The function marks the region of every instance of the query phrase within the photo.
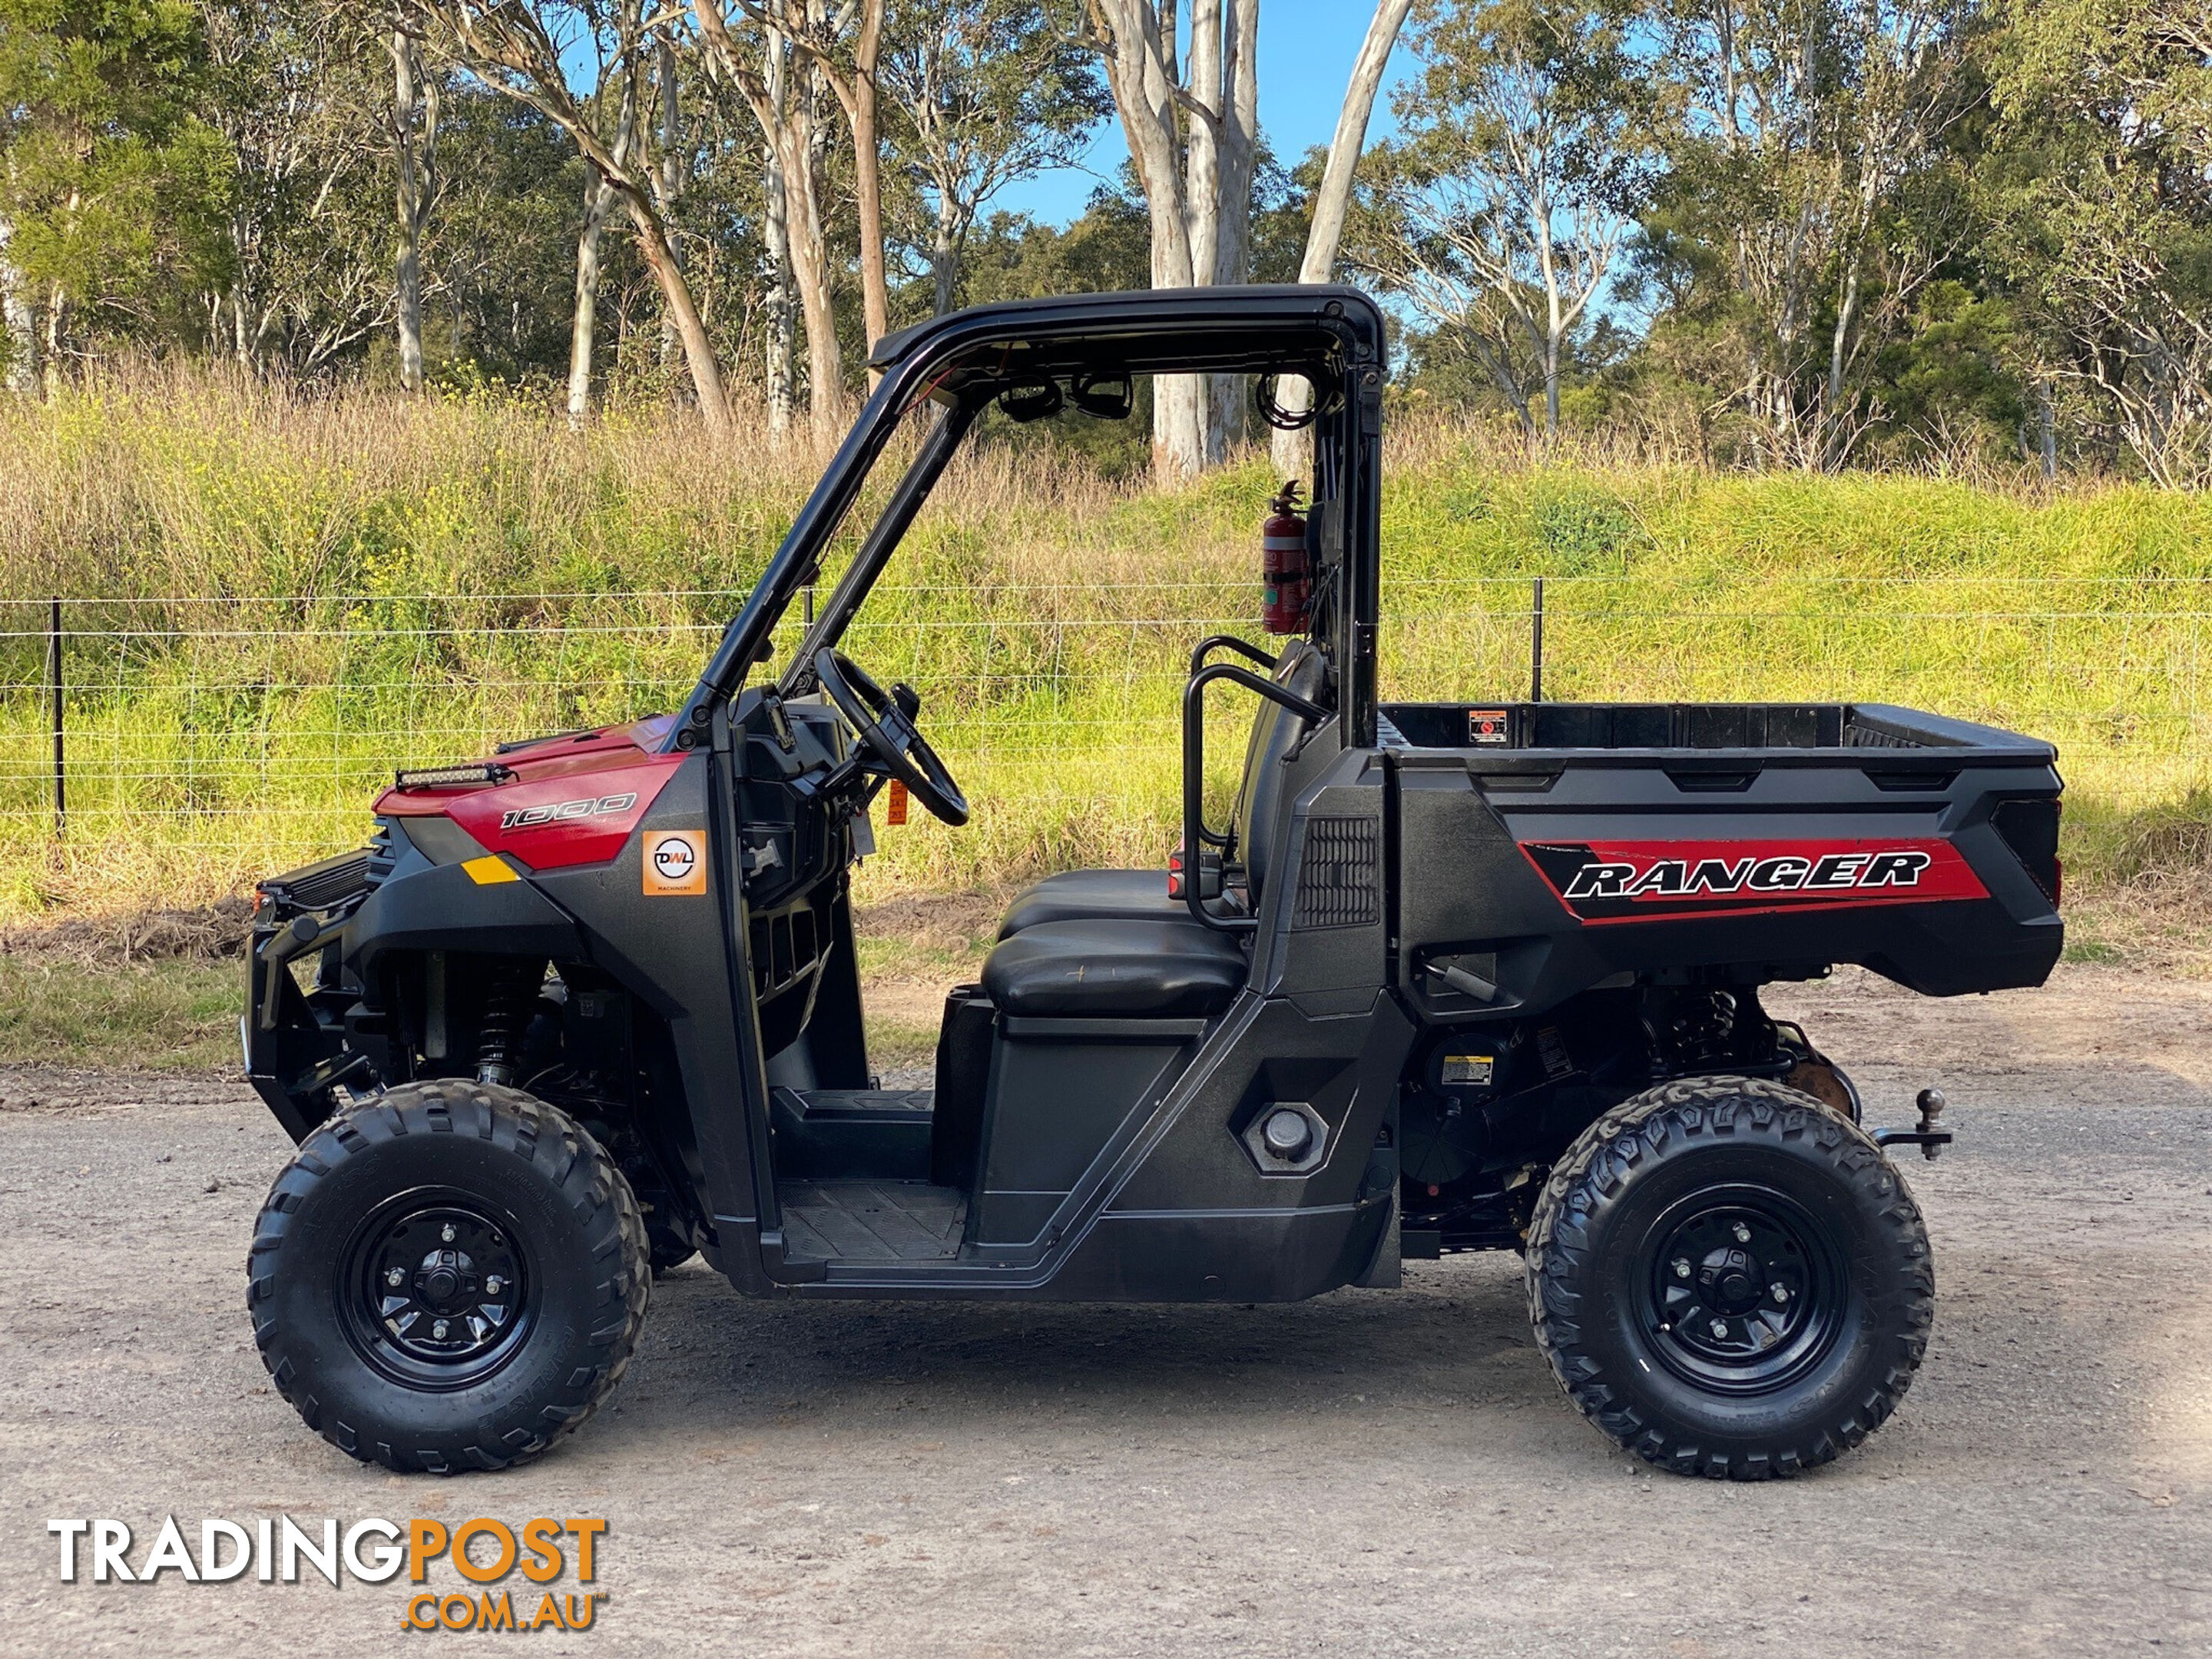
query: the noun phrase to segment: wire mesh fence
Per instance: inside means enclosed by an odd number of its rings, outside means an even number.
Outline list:
[[[54,871],[141,897],[195,896],[362,840],[368,803],[396,768],[472,757],[511,738],[630,719],[678,704],[743,593],[702,591],[122,598],[0,602],[0,847],[20,887]],[[2182,799],[2204,785],[2212,756],[2199,690],[2212,582],[2176,578],[1793,577],[1784,585],[1717,571],[1695,590],[1655,591],[1631,577],[1553,577],[1543,586],[1544,694],[1553,698],[1888,701],[2002,725],[2057,741],[2071,786],[2122,805]],[[846,648],[882,679],[905,678],[924,694],[926,725],[982,810],[967,853],[933,837],[885,853],[893,871],[950,881],[1086,857],[1158,856],[1151,842],[1171,835],[1180,695],[1191,645],[1209,632],[1256,633],[1256,583],[1194,581],[878,587],[847,637]],[[1528,693],[1534,591],[1522,578],[1386,580],[1381,653],[1387,696],[1495,699]],[[1224,735],[1249,711],[1223,706]],[[1231,767],[1242,744],[1209,744]],[[778,641],[787,653],[800,625],[792,617]]]

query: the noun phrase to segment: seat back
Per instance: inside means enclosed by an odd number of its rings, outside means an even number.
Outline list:
[[[1310,730],[1307,720],[1277,703],[1261,697],[1250,734],[1234,819],[1237,848],[1255,904],[1262,892],[1270,866],[1290,755]],[[1305,641],[1294,641],[1282,653],[1272,678],[1288,691],[1310,701],[1320,701],[1326,686],[1328,660],[1319,650]]]

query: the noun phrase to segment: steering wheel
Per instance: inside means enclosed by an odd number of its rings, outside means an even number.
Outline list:
[[[817,653],[812,663],[817,681],[834,706],[886,772],[902,783],[933,815],[954,828],[967,823],[969,806],[945,763],[913,722],[920,702],[919,696],[902,683],[888,693],[845,654],[826,647]]]

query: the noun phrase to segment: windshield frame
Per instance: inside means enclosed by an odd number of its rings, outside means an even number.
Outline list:
[[[1301,373],[1344,388],[1339,415],[1316,424],[1316,446],[1356,434],[1352,475],[1378,471],[1383,320],[1373,301],[1353,289],[1285,285],[1094,295],[984,307],[940,318],[881,343],[872,363],[886,370],[738,614],[728,626],[663,744],[668,752],[699,746],[720,702],[738,694],[787,611],[818,578],[823,558],[904,418],[927,400],[944,410],[839,585],[829,611],[820,614],[777,688],[810,684],[812,653],[840,637],[981,409],[1002,390],[1079,369],[1111,374]],[[1350,638],[1371,647],[1374,574],[1354,571]],[[1352,522],[1364,528],[1376,517],[1376,479],[1353,477],[1345,485],[1362,497]],[[1353,536],[1365,545],[1356,564],[1374,559],[1372,538]]]

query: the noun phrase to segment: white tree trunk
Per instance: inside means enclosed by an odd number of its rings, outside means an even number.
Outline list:
[[[962,233],[957,206],[951,192],[940,185],[932,257],[933,314],[942,315],[952,308]]]
[[[1373,106],[1390,54],[1411,9],[1412,0],[1379,0],[1352,72],[1322,182],[1316,192],[1298,281],[1309,284],[1328,283],[1334,269],[1356,173]],[[1310,465],[1310,444],[1307,432],[1276,432],[1273,442],[1273,461],[1279,477],[1300,476]],[[1310,406],[1310,388],[1294,378],[1282,386],[1279,398],[1285,410],[1302,411]]]
[[[1223,116],[1218,143],[1218,216],[1212,281],[1218,285],[1239,285],[1251,280],[1251,206],[1258,143],[1256,51],[1260,0],[1227,0],[1224,21]],[[1244,441],[1247,423],[1243,375],[1218,374],[1210,378],[1209,442],[1224,453]]]
[[[436,119],[436,91],[424,87],[419,44],[403,30],[394,30],[386,41],[394,71],[394,90],[391,117],[397,152],[395,278],[395,318],[403,386],[412,392],[423,386],[423,364],[420,246],[429,204]]]
[[[7,347],[6,389],[17,395],[35,395],[39,388],[38,337],[36,310],[25,290],[23,276],[7,255],[13,232],[12,223],[0,217],[0,329],[4,329]]]
[[[1192,286],[1212,285],[1221,244],[1222,194],[1222,154],[1226,100],[1223,96],[1223,0],[1191,0],[1191,41],[1187,75],[1189,95],[1202,109],[1186,112],[1184,143],[1185,173],[1183,200],[1188,223]],[[1191,376],[1188,387],[1177,386],[1169,398],[1179,412],[1187,399],[1190,407],[1200,467],[1216,465],[1223,458],[1222,435],[1215,416],[1216,394],[1212,376]]]
[[[658,89],[659,156],[654,177],[658,203],[662,217],[673,232],[675,210],[684,185],[678,72],[674,45],[667,31],[662,30],[655,42]],[[659,356],[664,365],[672,362],[682,349],[672,316],[664,314]],[[684,267],[683,246],[672,234],[669,240],[679,269]]]
[[[64,390],[63,375],[64,344],[68,302],[64,291],[58,283],[51,286],[45,316],[45,340],[41,367],[45,398],[51,403],[59,398]]]
[[[601,249],[604,224],[619,201],[619,191],[586,160],[582,221],[579,235],[567,412],[571,428],[580,429],[589,418],[596,339],[596,312],[602,274]],[[618,125],[611,150],[617,165],[627,165],[635,144],[637,125],[637,80],[634,72],[626,70],[619,106]],[[663,307],[663,359],[683,347],[672,307]]]
[[[1104,64],[1146,200],[1151,234],[1151,276],[1156,289],[1193,287],[1194,270],[1184,195],[1181,134],[1176,110],[1171,38],[1164,40],[1152,0],[1096,0],[1098,14],[1109,25]],[[1167,483],[1194,477],[1204,464],[1204,382],[1188,376],[1162,376],[1155,380],[1152,446],[1155,477]]]
[[[605,221],[616,204],[617,192],[587,168],[583,217],[577,246],[575,290],[567,404],[568,420],[572,428],[580,429],[589,418],[596,331],[596,311],[601,276],[601,239]]]
[[[781,166],[772,145],[765,148],[763,167],[763,235],[769,270],[769,283],[763,298],[764,329],[764,389],[770,441],[779,446],[788,441],[795,405],[795,310],[789,248],[787,201]]]
[[[842,434],[844,402],[841,349],[836,328],[834,276],[822,204],[830,130],[817,111],[821,89],[818,73],[810,72],[806,94],[793,101],[793,121],[784,131],[789,250],[807,338],[810,417],[817,446],[827,452]]]

